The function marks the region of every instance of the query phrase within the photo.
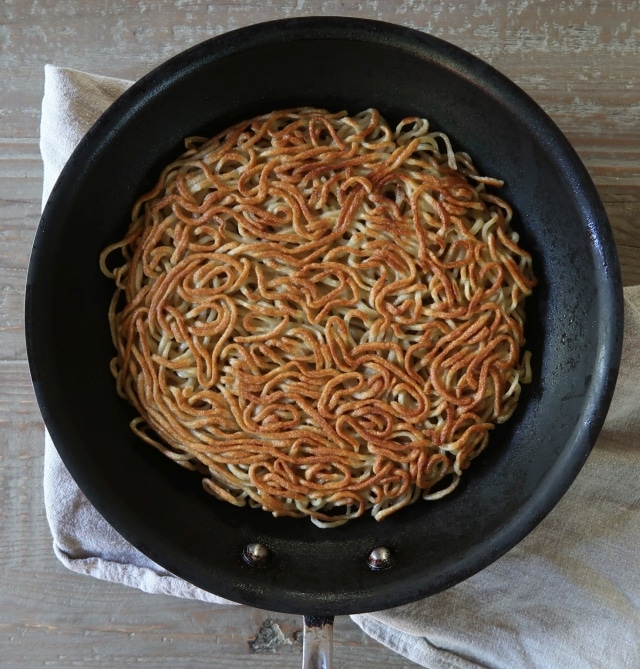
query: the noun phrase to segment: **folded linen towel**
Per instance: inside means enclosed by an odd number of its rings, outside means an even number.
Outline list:
[[[372,637],[420,665],[432,669],[617,669],[640,666],[640,578],[636,572],[636,554],[640,546],[640,355],[640,286],[625,290],[625,341],[621,374],[603,432],[587,464],[558,506],[526,539],[491,566],[448,591],[413,604],[371,614],[353,615],[353,620]],[[45,440],[44,499],[57,557],[73,571],[139,588],[148,593],[161,593],[219,603],[229,602],[199,589],[167,572],[131,546],[99,515],[72,480],[47,433]],[[41,149],[44,165],[43,203],[72,150],[97,116],[133,82],[46,66],[41,129]]]

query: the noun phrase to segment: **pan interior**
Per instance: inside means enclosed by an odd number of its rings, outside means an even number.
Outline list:
[[[68,468],[95,506],[127,539],[169,570],[199,586],[233,600],[265,608],[308,614],[345,614],[394,606],[441,591],[487,565],[518,541],[556,504],[585,460],[602,423],[612,389],[620,348],[620,294],[617,261],[603,209],[579,160],[552,123],[524,94],[488,66],[450,45],[413,31],[364,21],[327,19],[277,22],[230,33],[204,43],[166,63],[132,88],[102,117],[69,161],[50,199],[37,234],[28,278],[27,333],[33,381],[45,421]],[[473,157],[480,171],[505,180],[501,195],[513,204],[523,245],[532,251],[539,286],[528,304],[527,340],[533,354],[534,382],[525,388],[514,418],[494,431],[489,449],[475,461],[457,492],[436,503],[419,502],[379,524],[367,517],[334,530],[320,530],[305,520],[275,519],[263,512],[239,509],[217,501],[203,491],[196,477],[136,440],[127,426],[132,410],[118,397],[107,365],[113,354],[106,315],[113,285],[100,274],[97,259],[102,248],[124,234],[135,198],[154,183],[163,164],[180,154],[185,135],[211,134],[244,117],[302,104],[355,112],[376,106],[392,124],[407,115],[423,116]],[[241,558],[242,547],[255,541],[268,545],[272,558],[266,567],[250,568]],[[367,566],[367,554],[378,545],[390,548],[397,559],[391,569],[373,573]]]

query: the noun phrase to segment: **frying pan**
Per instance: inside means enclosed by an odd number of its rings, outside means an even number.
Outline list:
[[[51,194],[35,238],[28,275],[26,313],[28,355],[34,387],[44,420],[68,469],[97,510],[136,547],[170,571],[205,590],[248,605],[304,615],[319,628],[334,616],[397,606],[442,591],[486,567],[522,539],[556,505],[584,463],[603,423],[613,390],[620,357],[622,330],[622,295],[618,260],[605,212],[584,166],[557,127],[525,93],[490,66],[449,43],[404,27],[365,20],[326,17],[284,20],[251,26],[205,41],[169,60],[139,81],[109,108],[77,147]],[[480,172],[505,180],[501,195],[515,206],[514,226],[532,255],[539,283],[527,305],[526,335],[533,362],[533,382],[524,388],[515,416],[492,433],[490,447],[475,461],[456,491],[439,502],[419,502],[378,523],[367,517],[326,531],[304,520],[272,517],[261,511],[232,507],[205,494],[196,477],[137,440],[127,427],[133,411],[116,394],[108,363],[113,354],[106,315],[113,285],[98,271],[98,252],[124,234],[135,198],[154,184],[162,166],[180,154],[185,135],[211,135],[238,120],[275,109],[311,105],[353,113],[376,106],[392,124],[407,115],[423,116],[473,156]],[[385,569],[371,569],[371,552],[384,547],[391,558]],[[255,543],[265,548],[267,559],[253,563],[245,557]]]

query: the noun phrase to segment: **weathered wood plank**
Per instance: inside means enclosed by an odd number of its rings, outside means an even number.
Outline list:
[[[38,140],[34,138],[1,138],[0,143],[0,203],[15,202],[21,203],[28,202],[40,203],[42,192],[42,179],[43,169],[39,149]]]
[[[26,349],[24,339],[24,290],[26,278],[26,273],[22,270],[12,270],[0,269],[0,360],[24,360],[26,356]]]

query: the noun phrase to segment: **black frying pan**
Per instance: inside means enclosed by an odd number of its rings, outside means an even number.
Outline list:
[[[172,572],[203,589],[251,606],[318,616],[355,613],[395,606],[434,594],[481,570],[521,540],[556,504],[583,465],[601,427],[613,390],[620,355],[622,331],[621,281],[612,235],[601,203],[582,163],[558,129],[528,96],[488,65],[448,43],[403,27],[355,19],[313,18],[285,20],[249,27],[206,41],[168,61],[138,82],[109,109],[86,136],[66,166],[47,204],[36,236],[29,270],[26,305],[27,345],[34,386],[47,427],[67,467],[94,505],[132,544]],[[240,119],[275,109],[310,104],[353,113],[375,105],[392,123],[407,115],[423,115],[473,156],[481,172],[506,180],[501,194],[514,205],[522,243],[533,252],[539,286],[528,304],[527,340],[533,354],[534,382],[525,388],[513,419],[493,433],[490,447],[476,460],[457,491],[442,501],[412,505],[379,524],[367,517],[332,530],[320,530],[306,520],[276,519],[261,511],[234,508],[204,493],[197,476],[181,469],[135,438],[128,428],[132,410],[117,396],[107,363],[113,354],[106,316],[113,285],[98,271],[98,254],[105,245],[123,236],[135,198],[155,182],[162,166],[180,153],[185,135],[214,133]],[[242,557],[247,544],[266,545],[270,558],[263,566],[252,566]],[[388,569],[372,570],[367,559],[376,547],[389,548],[395,561]]]

